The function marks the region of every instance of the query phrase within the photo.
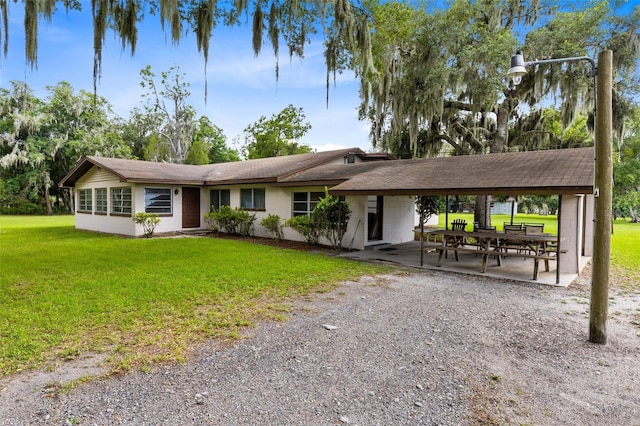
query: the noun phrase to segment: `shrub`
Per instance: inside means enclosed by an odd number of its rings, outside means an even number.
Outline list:
[[[217,212],[214,210],[209,213],[204,214],[203,219],[205,222],[214,233],[216,233],[220,231],[220,229],[217,216],[218,216]]]
[[[46,214],[46,208],[41,205],[33,203],[26,199],[19,196],[9,196],[0,198],[0,214],[7,215],[41,215]]]
[[[269,214],[267,217],[261,220],[260,224],[269,232],[276,238],[279,240],[283,240],[284,237],[283,232],[283,228],[282,224],[281,219],[278,215]]]
[[[289,219],[285,222],[284,226],[289,227],[293,229],[299,233],[304,237],[306,243],[315,245],[318,244],[319,234],[317,227],[315,223],[311,218],[305,215],[295,216]]]
[[[160,219],[157,213],[152,213],[140,212],[133,215],[132,220],[137,224],[142,225],[145,237],[151,237],[153,234],[157,225],[160,223]]]
[[[325,197],[321,198],[311,214],[311,218],[318,228],[320,235],[328,239],[334,249],[339,250],[342,246],[342,240],[346,231],[348,222],[350,218],[351,212],[347,203],[342,200],[338,197],[330,195],[325,188]]]
[[[204,215],[204,219],[213,231],[220,231],[245,236],[251,236],[253,229],[253,223],[255,222],[256,218],[255,214],[252,214],[241,208],[237,208],[233,209],[229,206],[221,206],[219,210],[215,210],[210,213]]]

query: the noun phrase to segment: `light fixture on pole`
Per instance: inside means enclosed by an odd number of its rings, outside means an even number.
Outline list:
[[[595,156],[595,179],[593,191],[595,200],[594,219],[594,243],[592,261],[592,273],[589,336],[589,342],[605,344],[607,339],[606,328],[606,323],[608,312],[608,294],[610,249],[612,214],[612,191],[613,187],[612,158],[612,51],[606,50],[599,53],[598,58],[599,70],[594,60],[586,56],[550,59],[525,62],[522,53],[518,52],[511,57],[511,65],[507,75],[516,86],[521,83],[523,76],[527,74],[527,67],[532,65],[556,63],[575,61],[587,61],[591,66],[591,76],[593,80],[594,92],[594,110],[595,136],[594,140]]]
[[[521,52],[517,52],[516,54],[511,57],[511,64],[509,69],[507,73],[507,77],[512,79],[513,82],[516,86],[520,84],[523,76],[527,74],[527,72],[523,56]]]
[[[511,65],[507,73],[507,78],[511,78],[514,85],[518,85],[522,82],[522,77],[527,74],[527,67],[533,65],[579,61],[586,61],[590,63],[591,67],[591,76],[594,82],[594,98],[596,93],[595,89],[595,85],[597,73],[597,67],[595,61],[591,58],[587,56],[549,59],[545,60],[536,60],[528,62],[525,62],[521,51],[519,51],[511,57]]]

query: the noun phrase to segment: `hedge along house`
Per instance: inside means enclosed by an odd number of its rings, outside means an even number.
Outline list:
[[[181,165],[95,157],[85,157],[62,181],[59,186],[75,188],[76,228],[138,237],[144,231],[130,219],[133,213],[148,211],[158,213],[162,218],[156,232],[207,229],[201,217],[211,209],[226,205],[245,208],[256,213],[255,235],[270,236],[258,223],[269,214],[275,214],[286,220],[295,215],[309,214],[327,187],[333,195],[345,196],[352,213],[342,246],[361,250],[377,244],[397,244],[412,240],[416,217],[414,199],[415,195],[560,195],[560,210],[558,228],[558,273],[578,273],[592,252],[594,157],[594,148],[572,149],[409,160],[377,161],[393,159],[385,154],[366,154],[358,148],[201,166]],[[303,241],[302,236],[292,229],[285,229],[285,239]]]

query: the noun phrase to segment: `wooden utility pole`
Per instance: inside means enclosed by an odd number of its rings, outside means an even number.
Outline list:
[[[596,107],[595,164],[595,179],[594,246],[593,250],[589,337],[590,342],[601,344],[606,344],[607,339],[606,324],[608,313],[608,293],[611,231],[612,223],[612,192],[613,188],[612,153],[612,50],[606,50],[599,53],[598,57],[596,93],[597,102]]]

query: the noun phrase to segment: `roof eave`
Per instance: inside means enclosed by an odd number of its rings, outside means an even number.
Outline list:
[[[271,186],[278,187],[290,187],[313,186],[333,186],[337,185],[346,181],[348,179],[335,179],[333,180],[314,180],[304,181],[282,182],[275,183]]]
[[[385,195],[389,196],[394,195],[420,196],[418,195],[435,196],[458,195],[489,195],[498,196],[521,195],[542,195],[593,194],[593,186],[569,186],[571,187],[539,188],[527,188],[523,187],[503,188],[484,188],[480,189],[468,188],[426,189],[382,189],[378,190],[370,189],[357,189],[353,190],[343,189],[328,189],[331,195]]]

